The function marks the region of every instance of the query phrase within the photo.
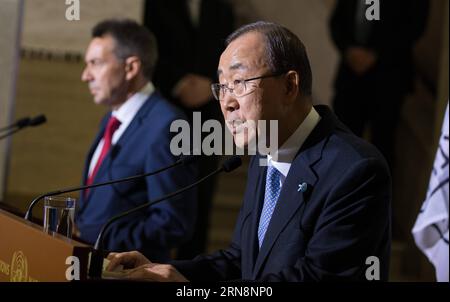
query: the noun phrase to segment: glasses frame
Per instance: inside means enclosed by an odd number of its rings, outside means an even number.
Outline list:
[[[230,93],[235,97],[239,98],[249,94],[253,92],[255,90],[246,93],[242,95],[238,96],[234,94],[234,87],[230,89],[227,85],[218,83],[213,83],[212,85],[211,83],[211,88],[213,95],[216,100],[221,101],[218,94],[216,96],[215,87],[219,87],[220,89],[224,89]],[[244,84],[244,90],[246,90],[246,83],[250,81],[267,78],[280,76],[286,73],[287,72],[279,72],[281,73],[277,73],[259,76],[251,78],[240,80],[239,81],[239,82]]]

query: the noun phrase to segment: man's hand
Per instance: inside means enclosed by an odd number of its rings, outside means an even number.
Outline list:
[[[153,263],[140,253],[136,251],[120,253],[110,253],[107,258],[110,262],[105,270],[110,271],[114,271],[119,265],[123,265],[125,267],[123,278],[132,279],[136,279],[148,281],[167,282],[188,282],[188,280],[182,275],[171,265]]]
[[[105,270],[110,271],[114,271],[118,266],[122,265],[126,269],[133,269],[141,266],[147,264],[153,264],[145,256],[140,253],[136,251],[131,252],[117,253],[112,253],[108,254],[107,258],[110,262]]]
[[[348,64],[353,71],[358,75],[362,75],[366,73],[376,62],[377,58],[375,53],[368,49],[360,47],[350,47],[346,53],[346,59]]]
[[[183,105],[189,108],[194,108],[199,107],[207,103],[212,97],[211,85],[212,83],[210,79],[199,75],[192,74],[188,74],[181,79],[178,84],[176,88],[175,94],[180,100]]]
[[[135,279],[147,281],[166,282],[190,282],[171,265],[154,263],[149,263],[136,268],[127,272],[127,273],[124,277],[128,279]]]

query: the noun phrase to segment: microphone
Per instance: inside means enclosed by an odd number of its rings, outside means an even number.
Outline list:
[[[47,121],[46,116],[41,114],[42,115],[39,115],[35,117],[29,121],[29,126],[33,126],[31,127],[37,126],[46,122]]]
[[[103,261],[103,250],[104,236],[105,232],[111,224],[120,219],[128,215],[139,211],[153,205],[180,194],[198,185],[206,180],[211,177],[223,171],[230,172],[236,169],[242,165],[242,159],[238,156],[232,156],[223,163],[222,166],[199,180],[174,192],[168,194],[154,201],[150,201],[139,206],[117,215],[111,218],[104,224],[99,233],[94,246],[94,249],[91,256],[91,263],[89,269],[89,276],[92,278],[99,278],[101,277]]]
[[[35,206],[37,202],[46,197],[52,196],[78,191],[113,184],[121,182],[129,181],[157,174],[164,171],[179,165],[185,165],[189,164],[193,162],[197,159],[197,156],[191,155],[182,155],[176,162],[160,169],[142,174],[132,176],[115,180],[94,184],[75,187],[68,188],[49,192],[40,195],[30,202],[26,213],[24,219],[31,221],[32,215],[32,211]]]
[[[46,116],[41,114],[33,118],[28,117],[20,119],[15,123],[11,125],[1,129],[2,131],[4,130],[13,129],[8,132],[0,137],[0,139],[3,139],[19,131],[24,128],[29,127],[27,126],[32,126],[32,127],[40,125],[46,122]]]
[[[2,128],[0,128],[0,131],[3,131],[8,130],[12,128],[20,128],[24,127],[28,125],[31,119],[30,117],[25,117],[18,120],[12,124]]]

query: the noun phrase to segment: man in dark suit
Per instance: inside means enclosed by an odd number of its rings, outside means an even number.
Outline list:
[[[159,56],[155,69],[154,78],[155,85],[160,88],[163,95],[185,111],[189,119],[193,119],[193,112],[201,112],[201,119],[197,122],[202,125],[204,121],[212,119],[223,122],[219,104],[213,98],[210,86],[216,79],[217,63],[223,48],[225,38],[233,31],[234,18],[231,6],[227,1],[219,0],[145,0],[144,25],[154,33],[158,44]],[[192,239],[178,249],[178,259],[190,259],[206,250],[210,213],[216,180],[214,176],[198,187],[198,214],[194,233]],[[218,156],[213,155],[209,156],[201,156],[199,160],[199,177],[204,176],[214,170],[218,163]],[[202,133],[203,138],[210,134],[207,132]]]
[[[278,121],[278,142],[280,147],[266,156],[260,154],[253,157],[249,166],[247,187],[230,246],[211,255],[200,256],[190,261],[175,261],[168,265],[152,263],[137,252],[110,254],[110,270],[120,264],[135,269],[126,272],[126,277],[165,281],[205,280],[214,281],[241,279],[267,281],[382,280],[388,279],[390,244],[390,202],[391,198],[390,175],[386,162],[375,148],[354,135],[339,121],[326,106],[312,106],[311,93],[312,76],[305,48],[300,40],[286,28],[273,23],[257,22],[241,28],[228,37],[226,49],[221,56],[218,71],[220,83],[212,86],[214,94],[219,99],[224,116],[238,146],[245,147],[258,135],[258,131],[252,131],[251,121]]]
[[[369,126],[371,140],[387,159],[392,169],[394,162],[394,136],[404,98],[406,94],[412,91],[415,71],[413,61],[413,47],[425,29],[428,9],[428,0],[420,0],[379,1],[379,20],[367,20],[366,12],[374,4],[366,4],[366,0],[338,0],[332,14],[329,25],[332,39],[338,50],[341,58],[335,81],[335,96],[333,102],[336,115],[358,136],[363,136],[365,128]]]
[[[185,115],[175,107],[169,103],[156,91],[151,80],[157,56],[156,44],[153,36],[147,29],[130,20],[106,20],[95,26],[92,32],[92,38],[85,55],[86,66],[82,74],[82,80],[88,84],[95,103],[109,107],[111,111],[107,113],[100,126],[100,130],[88,154],[83,179],[84,184],[98,183],[154,171],[174,163],[177,159],[170,150],[170,142],[173,136],[170,132],[170,126],[173,120],[185,120]],[[191,190],[179,196],[150,207],[136,214],[123,218],[112,225],[105,237],[105,249],[127,251],[135,248],[156,261],[167,261],[173,248],[177,247],[191,236],[195,221],[196,201],[196,190]],[[174,168],[150,177],[92,189],[82,192],[76,214],[76,225],[80,233],[80,238],[90,243],[94,243],[101,228],[111,217],[188,185],[196,176],[197,170],[195,164]]]

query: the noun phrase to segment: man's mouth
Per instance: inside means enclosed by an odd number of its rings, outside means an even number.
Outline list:
[[[89,89],[91,94],[95,94],[98,90],[98,88],[90,86]]]
[[[231,120],[227,121],[228,126],[233,135],[234,135],[241,132],[246,126],[246,122],[245,122],[241,120]]]

